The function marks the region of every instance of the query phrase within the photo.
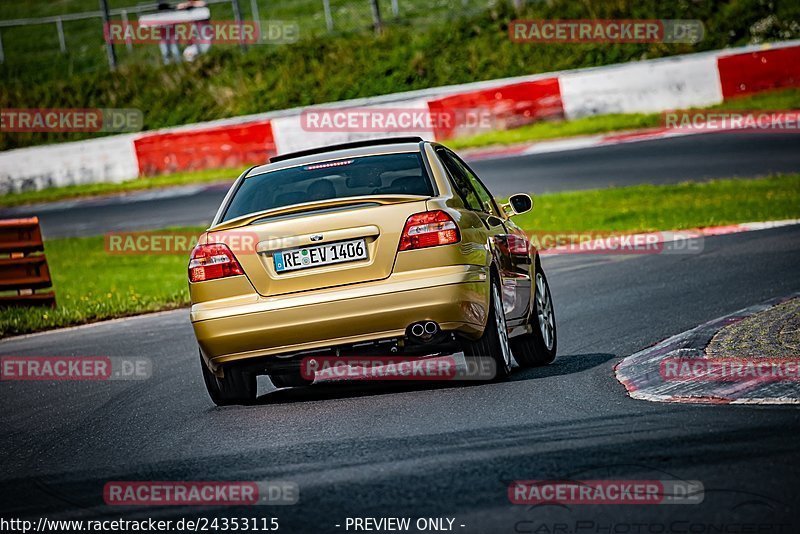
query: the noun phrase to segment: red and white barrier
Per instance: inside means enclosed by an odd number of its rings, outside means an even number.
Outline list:
[[[704,54],[630,63],[573,72],[560,76],[561,94],[566,116],[571,119],[585,116],[618,113],[650,113],[673,109],[709,106],[723,101],[715,55]]]
[[[800,87],[800,46],[774,48],[740,53],[722,53],[717,57],[722,94],[725,99],[759,92],[767,90],[794,87]]]
[[[134,147],[135,134],[127,134],[82,141],[31,147],[0,152],[0,194],[42,189],[72,185],[105,182],[120,182],[136,178],[139,173],[137,154]]]
[[[545,119],[562,118],[564,114],[558,76],[545,79],[508,84],[502,86],[475,90],[442,97],[428,101],[428,106],[431,113],[443,115],[448,113],[457,118],[461,117],[469,119],[469,113],[486,113],[492,124],[501,129],[509,129]],[[471,126],[468,120],[456,121],[451,125],[444,125],[434,129],[435,139],[441,140],[479,133],[481,129],[481,125]]]
[[[140,136],[134,142],[139,174],[145,176],[183,171],[218,168],[234,168],[263,162],[276,153],[272,125],[268,120],[247,123],[218,126],[185,131],[158,133]]]
[[[272,119],[273,130],[275,134],[275,142],[278,153],[287,153],[314,147],[376,138],[395,137],[413,135],[418,135],[424,138],[434,138],[435,134],[433,130],[428,128],[416,129],[412,132],[407,130],[357,131],[349,131],[345,128],[335,131],[329,131],[309,129],[304,123],[302,111],[286,116]],[[344,103],[337,105],[318,106],[313,108],[322,112],[326,110],[339,111],[347,108],[362,109],[366,107],[377,110],[381,109],[389,111],[396,110],[418,110],[428,113],[427,100],[422,98],[400,100],[396,102],[355,105]]]
[[[450,113],[480,112],[488,115],[496,128],[508,128],[543,119],[564,117],[569,118],[611,113],[653,112],[713,105],[726,99],[770,89],[800,86],[800,41],[784,42],[622,64],[444,87],[227,119],[137,134],[130,134],[77,142],[17,149],[0,153],[0,193],[37,189],[81,183],[120,181],[169,172],[242,166],[264,162],[272,155],[330,144],[385,136],[414,134],[429,139],[443,140],[474,132],[468,124],[443,125],[435,122],[431,128],[387,131],[310,130],[303,122],[303,113],[312,110],[359,108],[419,110],[432,116]]]

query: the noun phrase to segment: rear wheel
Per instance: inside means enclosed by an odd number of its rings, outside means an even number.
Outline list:
[[[201,356],[201,366],[205,385],[212,400],[218,406],[238,404],[248,404],[253,402],[257,395],[257,383],[256,374],[233,367],[229,367],[225,369],[223,378],[219,378],[210,371]]]
[[[531,367],[549,364],[555,359],[557,348],[557,334],[555,314],[548,282],[542,269],[537,261],[534,280],[534,308],[531,318],[532,333],[520,336],[512,340],[512,347],[515,358],[521,367]]]
[[[491,358],[496,366],[495,378],[499,379],[507,377],[510,373],[512,355],[503,305],[498,284],[493,279],[490,289],[490,307],[486,327],[481,337],[475,341],[465,340],[462,342],[465,358]]]

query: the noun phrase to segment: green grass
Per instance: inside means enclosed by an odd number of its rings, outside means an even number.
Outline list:
[[[558,138],[605,133],[624,130],[662,126],[662,116],[659,112],[651,114],[614,114],[585,117],[570,121],[540,122],[510,130],[488,132],[469,137],[454,139],[444,143],[454,149],[461,149],[483,147],[493,145],[507,145]],[[800,89],[792,88],[736,98],[704,109],[723,110],[775,110],[800,109]]]
[[[527,230],[553,232],[594,231],[629,232],[694,228],[751,221],[800,218],[800,173],[752,180],[721,180],[704,183],[685,183],[667,186],[642,186],[541,195],[536,197],[534,210],[515,219]],[[104,237],[50,239],[46,244],[46,252],[58,301],[57,309],[0,309],[0,337],[183,306],[189,304],[186,275],[187,254],[144,256],[109,255],[104,251]],[[202,228],[180,229],[200,233]]]
[[[737,97],[711,107],[708,109],[731,110],[761,110],[768,111],[772,110],[776,111],[794,109],[800,109],[800,89],[794,88],[790,88],[772,91],[767,91],[747,96],[743,96]]]
[[[548,194],[535,197],[535,207],[531,212],[516,217],[516,222],[527,230],[558,231],[591,231],[628,232],[687,229],[743,222],[800,218],[800,173],[749,180],[729,179],[698,183],[688,182],[675,185],[645,185],[617,188]]]
[[[366,30],[331,35],[303,34],[297,43],[283,46],[257,45],[243,51],[235,46],[217,46],[191,64],[160,66],[155,61],[123,60],[118,71],[110,73],[104,65],[102,39],[98,30],[69,42],[97,58],[90,69],[77,64],[70,68],[72,58],[38,58],[36,50],[52,48],[54,27],[5,36],[7,62],[0,66],[0,108],[130,108],[142,110],[145,130],[361,97],[567,69],[599,66],[796,37],[800,26],[800,3],[757,0],[713,0],[706,2],[658,2],[654,0],[604,0],[529,2],[522,13],[515,12],[509,0],[491,2],[470,0],[470,8],[464,10],[460,0],[437,1],[399,0],[402,12],[417,10],[388,25],[380,37]],[[509,21],[517,18],[552,19],[620,18],[625,19],[700,19],[706,26],[706,38],[696,45],[655,43],[637,44],[582,43],[578,44],[512,43],[507,34]],[[43,133],[10,133],[0,136],[0,150],[93,137],[97,136],[86,132]],[[334,2],[334,15],[362,27],[367,0],[341,0]],[[318,14],[319,5],[304,0],[292,3],[282,2],[277,17],[307,21],[309,14]],[[0,16],[14,16],[29,9],[33,12],[44,11],[43,0],[35,0],[16,9],[13,2],[0,3]],[[89,0],[74,0],[75,5],[90,6]],[[385,0],[380,3],[385,14],[391,13]],[[143,47],[155,56],[155,46]],[[23,50],[13,53],[16,42]],[[429,15],[434,21],[422,23]]]
[[[220,182],[232,182],[245,168],[238,169],[219,169],[185,172],[155,177],[142,178],[119,183],[107,183],[85,184],[8,194],[0,196],[0,207],[8,207],[40,202],[49,202],[66,199],[124,193],[157,188],[185,185]]]
[[[188,305],[187,254],[161,255],[111,255],[105,252],[104,236],[97,237],[54,239],[46,242],[45,250],[57,300],[57,308],[0,309],[0,337],[18,334],[179,307]],[[192,230],[199,234],[203,228],[183,229]]]
[[[453,139],[443,143],[456,150],[462,149],[483,147],[495,145],[508,145],[543,140],[595,134],[634,129],[654,127],[660,124],[660,114],[610,114],[580,118],[570,121],[540,122],[509,130],[487,132],[473,136]]]
[[[6,60],[5,64],[0,66],[0,73],[19,76],[34,76],[38,78],[59,77],[98,71],[107,71],[107,61],[103,44],[102,23],[100,18],[63,22],[67,52],[61,53],[55,24],[19,26],[1,29]],[[288,20],[297,23],[300,37],[308,38],[372,32],[372,13],[368,0],[330,0],[334,28],[332,33],[328,31],[321,0],[256,0],[260,20]],[[385,24],[425,26],[446,23],[452,15],[450,7],[457,2],[462,12],[475,13],[487,8],[484,0],[454,0],[400,0],[400,11],[396,19],[392,13],[390,0],[380,0],[381,11]],[[98,11],[98,0],[33,0],[26,2],[0,1],[0,20],[27,18],[37,18]],[[145,63],[158,67],[161,61],[157,47],[152,44],[137,44],[129,50],[124,44],[115,47],[119,64]],[[212,20],[229,21],[234,19],[231,3],[209,4]],[[135,7],[144,3],[136,0],[108,0],[110,10]],[[254,20],[251,0],[238,0],[244,20]],[[128,21],[137,21],[137,15],[130,13]],[[236,47],[227,45],[217,45],[223,49]],[[112,16],[112,20],[122,20],[117,16]]]

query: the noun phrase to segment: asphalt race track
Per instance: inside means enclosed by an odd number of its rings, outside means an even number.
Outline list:
[[[650,183],[660,184],[725,177],[754,177],[779,172],[800,172],[800,137],[795,134],[772,134],[718,133],[639,142],[595,148],[479,161],[474,163],[475,168],[495,195],[506,195],[518,192],[532,192],[537,193]],[[0,210],[0,218],[39,215],[46,238],[103,234],[108,232],[209,224],[228,187],[218,186],[190,186],[107,198],[60,202],[49,206],[32,206]]]
[[[660,404],[631,400],[613,377],[613,366],[619,359],[671,335],[752,304],[800,290],[800,226],[707,238],[702,253],[690,255],[575,256],[545,257],[544,264],[552,286],[559,330],[559,357],[552,366],[515,372],[507,383],[455,385],[344,385],[273,391],[265,381],[259,405],[216,409],[205,394],[186,310],[1,341],[0,355],[71,355],[148,356],[155,362],[152,379],[137,382],[67,383],[12,382],[3,384],[4,426],[0,441],[3,458],[1,497],[8,516],[195,517],[199,515],[277,517],[284,532],[343,532],[347,516],[451,517],[456,532],[577,532],[581,533],[648,532],[798,532],[800,503],[797,439],[800,434],[800,410],[789,407]],[[110,480],[289,480],[300,484],[300,504],[284,507],[119,509],[103,505],[103,485]],[[509,481],[528,479],[680,479],[701,481],[705,489],[703,503],[689,505],[550,505],[534,507],[510,505],[507,495]],[[648,150],[632,144],[627,150]]]

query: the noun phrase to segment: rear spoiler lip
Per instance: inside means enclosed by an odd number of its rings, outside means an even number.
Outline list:
[[[421,143],[425,140],[418,136],[406,136],[402,137],[394,137],[366,140],[338,144],[334,145],[322,146],[274,156],[270,157],[269,162],[274,163],[317,154],[322,154],[335,151],[374,146],[409,143]]]

